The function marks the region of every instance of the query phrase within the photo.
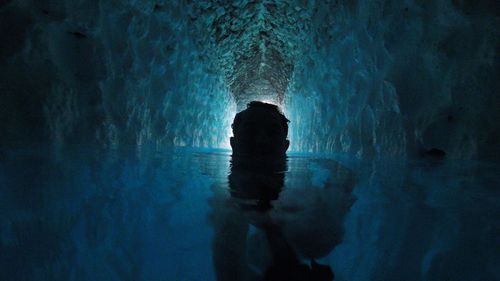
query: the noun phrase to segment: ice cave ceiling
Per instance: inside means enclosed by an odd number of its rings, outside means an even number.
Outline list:
[[[451,158],[499,158],[500,98],[498,94],[499,11],[497,1],[440,0],[436,1],[350,1],[163,1],[129,0],[125,1],[47,0],[0,0],[0,32],[2,47],[0,51],[1,133],[0,146],[41,142],[64,145],[93,143],[106,147],[131,145],[227,147],[230,125],[235,112],[251,100],[257,99],[279,104],[290,119],[291,150],[313,152],[344,152],[361,156],[413,156],[432,149],[443,151]]]

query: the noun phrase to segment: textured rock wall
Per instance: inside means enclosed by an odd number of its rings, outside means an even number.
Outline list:
[[[2,94],[1,127],[4,137],[2,143],[52,142],[56,144],[77,143],[97,143],[107,146],[152,144],[162,146],[178,145],[203,146],[221,146],[228,137],[228,129],[218,133],[220,127],[230,127],[230,116],[220,108],[230,109],[234,107],[223,81],[217,73],[207,70],[207,63],[195,41],[197,33],[190,25],[186,8],[173,1],[156,2],[150,1],[9,1],[1,6],[1,35],[4,43],[0,55],[0,82]]]
[[[499,158],[499,98],[497,94],[499,19],[496,1],[437,0],[433,1],[180,1],[53,1],[0,1],[0,35],[3,41],[0,53],[1,128],[3,135],[0,144],[47,142],[58,144],[79,143],[98,143],[105,146],[135,145],[227,147],[230,123],[235,111],[254,99],[270,101],[282,105],[290,120],[291,150],[321,152],[348,152],[362,157],[385,156],[416,156],[435,148],[452,158]]]
[[[494,1],[317,1],[312,12],[309,47],[301,59],[296,63],[292,86],[287,97],[287,110],[296,122],[291,124],[292,132],[292,147],[298,150],[325,151],[342,151],[364,155],[417,155],[428,149],[438,148],[453,158],[461,158],[498,156],[499,128],[498,121],[500,100],[497,93],[498,85],[498,34],[499,18]]]

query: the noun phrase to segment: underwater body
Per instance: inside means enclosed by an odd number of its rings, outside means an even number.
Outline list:
[[[194,1],[154,0],[5,0],[0,2],[0,265],[0,280],[262,280],[267,269],[277,264],[274,278],[309,272],[319,280],[431,280],[500,280],[500,109],[498,51],[500,32],[498,1],[436,0],[430,1],[400,0],[276,0]],[[277,105],[290,121],[288,136],[290,146],[284,163],[269,175],[253,174],[255,188],[238,188],[250,175],[235,169],[230,143],[234,115],[254,100]]]

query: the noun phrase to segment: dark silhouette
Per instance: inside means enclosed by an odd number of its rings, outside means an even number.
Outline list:
[[[289,146],[288,135],[288,120],[275,105],[255,101],[248,104],[247,108],[236,115],[232,127],[234,136],[230,140],[233,151],[229,179],[229,198],[217,204],[213,219],[215,232],[213,256],[218,281],[254,280],[321,281],[333,280],[334,274],[329,266],[318,264],[314,259],[327,255],[340,241],[340,220],[337,216],[343,216],[352,203],[344,194],[350,194],[350,189],[307,190],[309,197],[302,206],[289,208],[291,212],[275,210],[273,205],[279,198],[284,186],[287,167],[286,152]],[[285,228],[280,220],[280,211],[283,217],[303,213],[308,215],[300,215],[299,226],[289,226]],[[329,211],[322,199],[341,204],[341,211]],[[315,206],[305,206],[309,202]],[[328,161],[322,164],[331,165]]]
[[[68,33],[74,36],[78,39],[83,39],[87,38],[87,35],[81,32],[77,31],[73,31]]]
[[[423,153],[424,156],[427,156],[436,159],[442,159],[446,156],[446,152],[444,150],[437,148],[433,148],[431,149],[425,150]]]
[[[247,109],[241,112],[236,115],[232,127],[234,137],[231,137],[230,141],[233,151],[233,156],[244,157],[275,159],[285,157],[285,153],[289,146],[289,141],[287,140],[288,128],[288,124],[289,120],[280,112],[277,106],[260,102],[254,101],[249,103]]]

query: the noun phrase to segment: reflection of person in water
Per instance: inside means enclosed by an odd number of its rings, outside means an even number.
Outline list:
[[[341,235],[341,219],[352,203],[349,197],[350,189],[335,190],[328,187],[328,180],[321,192],[314,188],[297,189],[286,194],[287,200],[280,200],[285,180],[286,162],[286,151],[289,145],[287,138],[288,128],[288,121],[275,105],[252,101],[245,110],[237,114],[232,125],[234,137],[230,138],[233,152],[229,178],[230,196],[224,204],[216,204],[213,219],[215,232],[213,256],[218,281],[227,280],[333,280],[333,273],[329,266],[319,264],[314,260],[327,255],[339,243]],[[341,211],[332,209],[325,200],[329,200],[341,207]],[[304,259],[311,260],[310,264],[305,263]]]

